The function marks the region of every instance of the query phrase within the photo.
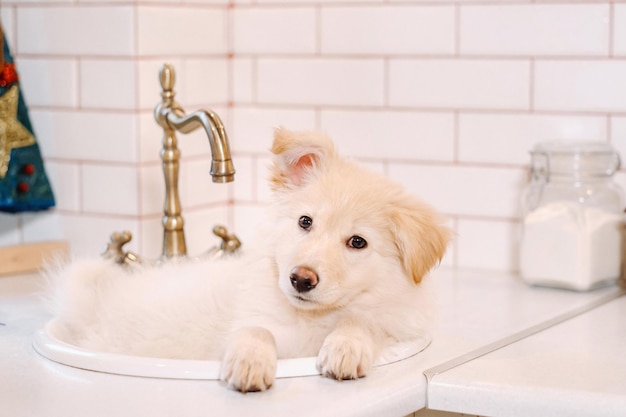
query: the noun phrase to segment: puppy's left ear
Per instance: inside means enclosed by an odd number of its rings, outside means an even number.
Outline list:
[[[323,134],[312,132],[295,132],[279,127],[275,132],[274,139],[271,151],[275,156],[271,170],[271,181],[272,189],[276,190],[299,187],[337,157],[335,148],[331,140]]]
[[[452,233],[450,229],[442,224],[442,219],[430,207],[418,201],[414,201],[409,204],[398,204],[393,210],[392,217],[395,230],[396,243],[405,272],[417,285],[422,279],[433,267],[439,263],[444,255]]]

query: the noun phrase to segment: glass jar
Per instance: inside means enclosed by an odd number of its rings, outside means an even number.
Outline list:
[[[624,192],[612,179],[620,164],[619,154],[608,144],[600,142],[549,141],[537,144],[531,152],[531,180],[525,191],[522,203],[522,233],[520,245],[520,275],[529,284],[585,291],[613,283],[620,277],[622,265],[622,239],[624,220]]]

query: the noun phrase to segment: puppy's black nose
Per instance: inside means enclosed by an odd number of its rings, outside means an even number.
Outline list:
[[[290,276],[290,280],[293,287],[300,293],[309,291],[315,288],[319,281],[318,275],[314,271],[307,267],[303,266],[297,266],[292,269]]]

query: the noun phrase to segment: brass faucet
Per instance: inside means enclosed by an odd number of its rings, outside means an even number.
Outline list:
[[[175,72],[171,64],[165,63],[160,68],[159,77],[162,90],[161,94],[162,100],[156,107],[154,113],[156,121],[164,130],[163,145],[160,153],[165,180],[166,192],[162,223],[164,228],[163,247],[160,261],[187,255],[187,251],[184,234],[184,223],[178,189],[178,184],[180,153],[175,132],[189,133],[201,127],[206,131],[209,140],[212,156],[212,160],[210,172],[213,182],[220,183],[233,182],[235,171],[231,158],[228,138],[223,124],[219,116],[211,110],[202,109],[187,115],[182,108],[174,99]],[[129,242],[132,237],[129,231],[112,233],[111,239],[103,256],[110,258],[121,264],[133,264],[142,260],[135,253],[123,251],[123,245]],[[236,236],[228,233],[224,227],[218,225],[212,231],[223,240],[220,246],[206,252],[213,256],[227,254],[235,251],[242,245]]]

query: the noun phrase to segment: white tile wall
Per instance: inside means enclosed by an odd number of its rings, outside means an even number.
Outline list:
[[[176,98],[188,112],[204,106],[215,109],[227,125],[237,173],[234,185],[213,184],[206,172],[210,151],[203,131],[178,136],[183,158],[180,178],[190,253],[200,253],[213,243],[212,225],[224,221],[245,240],[253,239],[253,231],[270,197],[266,181],[272,132],[277,125],[298,129],[320,128],[336,138],[339,151],[392,178],[445,213],[457,236],[443,264],[464,267],[515,270],[517,266],[518,201],[527,176],[528,151],[538,140],[586,138],[610,142],[624,155],[626,146],[626,3],[606,0],[512,1],[490,0],[341,0],[160,0],[147,4],[105,0],[93,1],[1,0],[0,17],[16,58],[32,120],[57,194],[58,208],[43,215],[0,215],[0,245],[48,238],[55,233],[55,219],[79,255],[100,253],[113,230],[130,229],[136,237],[128,248],[152,258],[161,252],[160,222],[164,193],[159,156],[162,134],[151,113],[161,97],[157,71],[162,62],[172,62],[177,70]],[[626,171],[620,171],[616,180],[626,188]]]
[[[607,117],[599,116],[575,115],[563,115],[520,113],[491,114],[485,113],[464,113],[459,116],[458,160],[464,162],[521,165],[527,164],[530,159],[528,151],[538,142],[555,139],[566,139],[607,140]]]
[[[47,7],[17,7],[17,38],[16,43],[18,52],[22,54],[65,55],[83,55],[87,56],[100,55],[119,55],[130,56],[133,52],[134,44],[133,21],[133,9],[129,6],[84,6],[79,4],[65,6]]]
[[[79,160],[92,160],[122,162],[135,162],[137,158],[135,139],[137,132],[136,119],[133,114],[125,112],[109,112],[77,110],[60,110],[43,108],[39,109],[33,106],[30,111],[31,121],[34,126],[38,140],[46,157]]]
[[[242,106],[238,106],[233,113],[233,120],[231,134],[233,144],[239,152],[251,152],[267,154],[271,146],[274,129],[278,127],[283,126],[296,130],[309,130],[315,128],[315,111],[310,109],[295,109],[287,107],[277,107],[267,108]]]
[[[626,107],[626,84],[623,77],[626,72],[626,61],[616,60],[548,60],[535,62],[535,75],[534,96],[536,109],[547,110],[602,112],[616,112],[623,111]]]
[[[137,22],[135,28],[137,35],[137,54],[142,55],[183,55],[210,54],[223,54],[227,52],[227,43],[226,10],[222,8],[215,8],[195,7],[183,4],[164,6],[142,6],[137,8]]]
[[[78,73],[79,73],[77,59],[62,59],[20,58],[16,63],[21,79],[20,87],[25,96],[28,99],[27,104],[31,106],[42,106],[75,107],[78,105],[79,96]]]
[[[280,8],[269,8],[265,9],[251,8],[239,8],[234,10],[233,21],[233,53],[240,54],[270,53],[275,54],[309,54],[315,52],[316,46],[316,9],[312,7],[299,7],[290,9]]]
[[[514,222],[470,219],[459,219],[457,227],[456,246],[457,265],[467,268],[509,270],[516,270],[518,261],[518,248],[517,241],[519,237],[519,224]],[[480,236],[481,241],[477,242],[476,236]]]
[[[137,195],[139,191],[137,173],[134,166],[89,164],[85,163],[81,168],[81,180],[82,207],[85,212],[96,214],[114,214],[135,216],[139,214],[138,201]]]
[[[455,9],[451,4],[441,6],[411,6],[403,7],[393,6],[351,7],[347,6],[323,8],[321,12],[321,52],[331,54],[366,54],[387,55],[410,54],[451,54],[455,50]]]
[[[131,110],[136,108],[137,95],[135,79],[136,66],[134,61],[130,59],[85,59],[80,61],[80,107],[88,109],[110,109]]]
[[[483,166],[441,165],[397,162],[388,164],[389,177],[405,185],[410,191],[449,215],[464,216],[478,216],[509,219],[517,217],[519,213],[519,205],[520,191],[526,179],[526,173],[523,169]]]
[[[257,99],[260,103],[283,104],[378,106],[383,104],[384,68],[383,59],[307,58],[259,58],[257,65]]]
[[[460,20],[460,50],[462,54],[476,54],[525,55],[540,56],[544,55],[563,56],[581,55],[586,56],[607,56],[609,51],[610,15],[609,4],[535,4],[505,5],[498,7],[491,5],[468,6],[462,9]]]
[[[432,108],[468,108],[527,109],[529,105],[530,81],[530,63],[523,60],[470,59],[399,59],[389,62],[389,104],[393,106]]]
[[[356,110],[322,110],[321,115],[321,124],[330,136],[339,140],[338,149],[344,155],[363,158],[432,160],[449,161],[454,158],[455,135],[454,128],[454,115],[450,112],[431,112]],[[411,148],[411,152],[407,155],[407,148]]]
[[[612,51],[615,56],[622,56],[626,55],[626,4],[614,4],[614,15],[613,38],[613,51]]]

